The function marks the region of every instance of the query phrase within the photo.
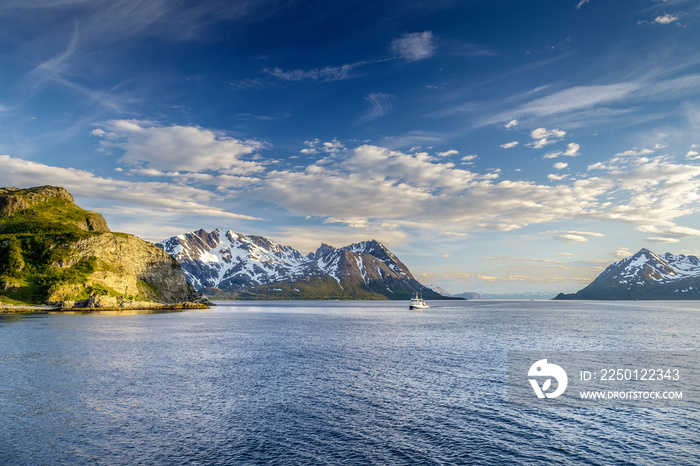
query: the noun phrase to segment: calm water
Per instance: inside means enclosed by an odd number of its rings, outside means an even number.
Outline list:
[[[657,302],[645,303],[523,302],[470,301],[437,303],[425,312],[408,311],[406,303],[225,303],[211,310],[170,313],[117,314],[113,313],[0,316],[0,464],[461,464],[465,463],[700,464],[700,406],[686,403],[680,408],[630,407],[544,410],[512,407],[507,402],[507,354],[508,350],[697,351],[700,328],[700,303]]]

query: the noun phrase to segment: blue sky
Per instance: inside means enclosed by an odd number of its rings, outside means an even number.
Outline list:
[[[0,185],[24,187],[49,184],[65,186],[81,206],[102,212],[113,230],[133,233],[152,242],[193,229],[219,227],[263,236],[308,253],[324,241],[337,247],[372,237],[383,242],[407,264],[422,283],[437,284],[451,292],[573,292],[583,287],[610,263],[645,247],[657,252],[700,254],[700,4],[690,0],[413,1],[331,2],[279,0],[221,1],[113,0],[3,0],[0,11]]]

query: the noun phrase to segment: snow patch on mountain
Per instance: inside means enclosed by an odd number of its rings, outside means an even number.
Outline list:
[[[199,290],[206,288],[218,288],[224,290],[250,290],[259,286],[322,279],[327,276],[337,283],[341,290],[363,289],[365,293],[377,293],[397,298],[408,297],[414,292],[420,291],[427,297],[438,298],[442,296],[418,283],[405,265],[379,241],[373,240],[356,243],[338,249],[324,243],[314,252],[304,256],[292,247],[280,245],[260,236],[246,235],[230,230],[219,229],[208,231],[201,229],[166,239],[156,244],[178,260],[188,280]]]
[[[684,299],[700,299],[700,261],[696,256],[676,255],[669,253],[658,255],[644,248],[635,254],[610,265],[596,279],[583,289],[572,295],[559,294],[558,299],[678,299],[682,295]]]

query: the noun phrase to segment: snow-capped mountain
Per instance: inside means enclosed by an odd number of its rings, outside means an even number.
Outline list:
[[[700,299],[700,259],[694,256],[676,255],[669,253],[658,255],[644,248],[634,255],[612,264],[605,269],[596,279],[583,289],[574,294],[560,294],[554,299]]]
[[[413,292],[420,291],[426,298],[435,299],[442,297],[420,284],[402,262],[384,246],[376,240],[366,241],[339,248],[323,244],[313,253],[304,256],[292,247],[280,245],[260,236],[245,235],[229,230],[217,229],[209,232],[202,229],[172,237],[156,244],[177,259],[189,281],[199,290],[210,289],[224,290],[248,298],[273,297],[283,299],[295,298],[324,299],[368,299],[386,297],[393,299],[407,299]]]

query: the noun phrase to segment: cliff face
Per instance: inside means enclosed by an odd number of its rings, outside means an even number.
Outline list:
[[[123,308],[156,307],[196,301],[197,297],[193,287],[187,282],[177,261],[158,247],[131,235],[110,232],[104,219],[100,214],[83,210],[74,203],[72,196],[62,188],[46,186],[22,190],[15,188],[0,188],[0,302],[18,305],[45,303],[64,308]]]
[[[64,303],[64,307],[123,307],[128,305],[128,301],[150,301],[167,304],[196,301],[195,289],[187,282],[176,260],[152,244],[130,235],[107,233],[82,237],[71,245],[70,258],[53,263],[57,268],[68,270],[82,263],[92,263],[91,271],[81,283],[74,282],[61,285],[51,289],[47,302],[58,304]]]

